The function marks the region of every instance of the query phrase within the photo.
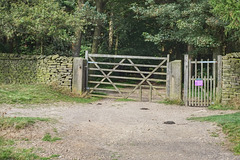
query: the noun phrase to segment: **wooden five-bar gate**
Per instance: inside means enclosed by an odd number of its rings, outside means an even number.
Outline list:
[[[197,59],[193,60],[193,61],[188,58],[188,55],[185,55],[184,70],[184,97],[185,105],[188,106],[208,106],[214,104],[215,101],[221,85],[221,64],[222,64],[221,60],[221,56],[218,57],[218,60],[215,59],[211,61],[209,59],[205,61],[203,60],[198,61]]]
[[[120,55],[93,54],[89,54],[86,52],[85,58],[88,62],[88,84],[87,88],[90,95],[94,96],[116,98],[127,98],[131,99],[144,100],[148,99],[150,101],[154,99],[158,100],[163,99],[169,94],[166,86],[169,85],[169,77],[167,73],[168,68],[169,64],[169,55],[165,57],[134,56]]]

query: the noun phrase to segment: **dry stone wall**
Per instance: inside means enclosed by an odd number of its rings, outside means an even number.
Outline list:
[[[223,81],[222,90],[222,102],[223,104],[227,104],[233,100],[239,99],[240,97],[240,53],[230,53],[232,54],[227,54],[227,55],[223,57],[223,76],[222,83]]]
[[[67,88],[71,91],[72,81],[72,75],[73,57],[67,57],[56,55],[47,56],[39,55],[33,55],[35,56],[27,55],[5,54],[0,54],[0,83],[34,83],[55,84]]]

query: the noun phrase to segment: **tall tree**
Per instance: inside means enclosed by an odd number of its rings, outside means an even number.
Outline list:
[[[73,50],[73,57],[78,57],[81,50],[81,46],[82,42],[83,33],[82,29],[78,28],[75,32],[75,35],[76,39],[75,44],[74,42],[72,48]],[[78,0],[78,9],[81,10],[82,10],[85,2],[85,0]]]
[[[98,49],[100,41],[102,26],[102,22],[99,18],[99,20],[97,20],[94,32],[93,38],[92,49],[92,53],[98,53]],[[98,13],[102,14],[104,12],[104,8],[106,3],[106,0],[95,0],[96,8]]]
[[[217,35],[223,35],[223,23],[220,21],[210,13],[210,6],[207,1],[203,0],[181,0],[163,1],[159,1],[149,0],[143,5],[133,4],[132,9],[138,14],[138,18],[143,19],[147,19],[151,18],[155,20],[156,24],[157,30],[149,31],[142,33],[145,37],[146,41],[151,41],[158,45],[165,47],[167,44],[172,43],[170,47],[172,51],[178,52],[174,48],[174,44],[180,45],[190,52],[197,54],[197,53],[205,48],[210,48],[208,49],[219,47],[223,43],[221,38]]]

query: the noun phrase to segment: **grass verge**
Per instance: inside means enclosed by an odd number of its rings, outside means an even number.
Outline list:
[[[162,101],[160,101],[158,102],[164,104],[169,105],[173,105],[174,104],[182,106],[184,105],[184,102],[180,100],[174,100],[166,99]]]
[[[120,99],[116,99],[116,101],[122,102],[135,101],[137,100],[125,98],[118,98]]]
[[[208,107],[208,109],[213,110],[240,110],[240,106],[229,105],[225,105],[217,104],[216,105],[212,105]]]
[[[3,160],[50,160],[50,159],[59,157],[59,155],[52,155],[49,157],[41,157],[35,154],[34,152],[34,148],[28,149],[21,149],[14,147],[14,141],[4,139],[3,137],[0,137],[0,159]]]
[[[48,118],[31,117],[1,117],[0,120],[0,128],[1,130],[9,128],[22,129],[23,129],[27,127],[32,125],[38,121],[50,121],[50,119]]]
[[[16,84],[10,84],[8,85],[0,85],[0,105],[1,103],[12,104],[35,104],[46,103],[61,102],[59,101],[68,102],[85,103],[89,103],[95,101],[100,99],[96,97],[87,98],[84,98],[74,95],[65,94],[56,89],[56,87],[49,86],[43,85]]]
[[[193,117],[188,119],[188,120],[192,120],[203,121],[215,122],[220,126],[221,126],[223,131],[227,136],[229,139],[234,145],[232,149],[233,150],[235,154],[240,155],[240,112],[236,112],[238,113],[222,115],[217,115],[205,117]]]
[[[55,158],[59,156],[60,155],[52,155],[49,157],[41,157],[34,153],[34,148],[27,149],[23,149],[17,148],[13,145],[16,143],[12,140],[5,139],[4,137],[0,137],[0,159],[3,160],[47,160]],[[38,121],[47,121],[51,120],[47,118],[29,117],[1,117],[0,120],[0,130],[8,129],[9,128],[20,129],[24,129],[32,125]],[[27,139],[23,139],[24,141]]]

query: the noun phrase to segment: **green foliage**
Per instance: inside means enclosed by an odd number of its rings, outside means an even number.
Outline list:
[[[71,48],[71,44],[74,40],[74,34],[75,30],[80,29],[86,23],[80,14],[74,13],[72,14],[67,12],[54,0],[45,1],[45,0],[22,1],[18,1],[11,3],[4,0],[4,2],[0,9],[1,14],[0,18],[1,22],[0,26],[1,30],[0,34],[0,38],[5,38],[9,39],[9,42],[16,43],[17,40],[16,49],[14,52],[26,53],[49,54],[54,51],[60,54],[64,51],[65,52]]]
[[[47,118],[31,117],[1,117],[0,120],[0,128],[1,130],[9,128],[22,129],[23,129],[34,124],[38,121],[47,121],[51,120]]]
[[[15,104],[29,104],[50,103],[57,102],[61,101],[68,102],[87,103],[98,100],[100,98],[82,98],[77,96],[64,94],[54,89],[50,86],[38,85],[25,85],[11,84],[9,85],[0,85],[0,103]]]
[[[214,13],[220,17],[224,22],[228,23],[227,28],[229,30],[234,29],[238,29],[236,30],[240,31],[240,1],[238,0],[211,0],[208,2],[212,5],[213,9],[213,13]]]
[[[50,133],[46,133],[42,139],[43,141],[54,142],[58,140],[61,140],[61,138],[57,137],[53,137],[53,139]]]
[[[187,52],[196,56],[202,54],[206,55],[207,54],[212,53],[212,48],[222,47],[226,40],[230,43],[236,43],[236,35],[232,34],[225,38],[224,31],[225,23],[217,17],[211,13],[211,7],[206,0],[193,1],[189,0],[165,1],[155,1],[149,0],[144,3],[146,4],[137,3],[133,3],[131,8],[136,14],[136,18],[141,20],[150,21],[151,29],[145,30],[142,34],[147,42],[152,42],[158,46],[160,53],[162,49],[162,51],[178,55],[177,59],[183,54]]]
[[[227,134],[228,137],[231,142],[235,144],[235,145],[233,148],[233,150],[235,153],[240,155],[240,112],[236,112],[238,113],[222,115],[217,115],[205,117],[194,117],[187,119],[190,120],[207,121],[211,122],[215,122],[222,127],[224,133]]]
[[[173,104],[183,106],[184,104],[185,103],[181,100],[174,100],[166,99],[163,101],[158,102],[160,103],[170,105],[175,105]]]

